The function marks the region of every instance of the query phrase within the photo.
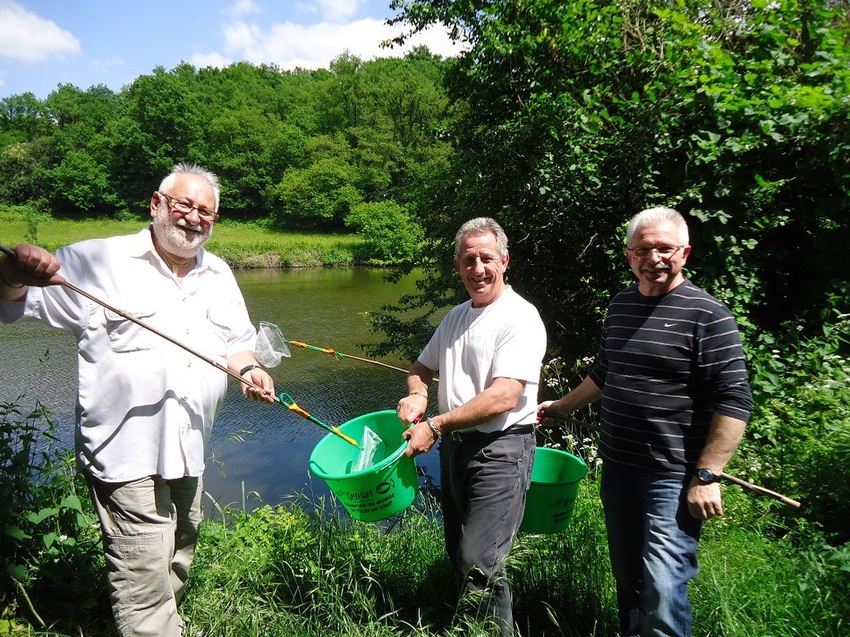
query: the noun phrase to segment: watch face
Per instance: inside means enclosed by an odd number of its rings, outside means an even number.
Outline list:
[[[716,482],[718,478],[711,470],[706,468],[703,468],[698,470],[697,474],[700,481],[705,483],[709,483]]]

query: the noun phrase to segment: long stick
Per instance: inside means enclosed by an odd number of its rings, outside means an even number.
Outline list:
[[[755,484],[743,480],[724,472],[720,474],[721,478],[755,492],[778,500],[786,504],[796,508],[800,508],[801,503],[786,496]],[[571,417],[563,417],[564,421],[589,429],[597,431],[601,430],[600,426],[575,419]]]
[[[349,358],[363,362],[370,363],[405,373],[409,373],[409,370],[391,365],[375,360],[360,357],[348,354],[344,354],[333,349],[314,346],[303,342],[293,340],[283,339],[288,344],[303,348],[308,350],[320,352],[328,354],[339,360],[343,358]]]
[[[217,361],[207,356],[187,345],[173,338],[141,320],[114,306],[92,295],[86,291],[65,280],[62,285],[80,295],[155,334],[206,362],[235,379],[263,393],[269,393],[264,388],[242,377],[236,372],[224,366]],[[354,446],[359,446],[353,439],[343,434],[338,428],[321,424],[324,428],[341,437]],[[16,252],[0,243],[0,251],[13,258],[17,257]],[[277,401],[288,407],[277,395]],[[307,419],[313,422],[318,422],[307,415]],[[293,411],[303,416],[297,409]]]

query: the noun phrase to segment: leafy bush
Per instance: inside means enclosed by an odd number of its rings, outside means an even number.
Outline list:
[[[747,473],[764,481],[765,485],[776,490],[796,494],[803,504],[800,514],[805,521],[816,523],[836,546],[850,541],[850,484],[847,480],[847,468],[850,461],[850,361],[845,354],[850,338],[850,317],[844,315],[833,325],[825,325],[821,337],[803,338],[792,329],[782,339],[765,334],[749,347],[756,407],[736,462]]]
[[[361,257],[368,258],[374,265],[387,265],[412,262],[416,256],[424,237],[422,229],[401,206],[392,201],[362,203],[355,205],[345,221],[348,226],[353,227],[364,240]]]
[[[1,403],[0,408],[0,492],[5,494],[0,505],[0,565],[0,609],[18,609],[34,623],[57,620],[74,622],[86,620],[90,613],[102,614],[106,598],[99,528],[90,505],[84,480],[75,474],[72,454],[55,447],[55,425],[48,410],[39,404],[25,417],[15,403]]]

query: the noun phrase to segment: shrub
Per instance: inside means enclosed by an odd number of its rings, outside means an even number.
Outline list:
[[[37,624],[59,620],[73,622],[86,620],[91,613],[103,615],[106,598],[104,581],[101,576],[102,560],[99,529],[90,504],[83,479],[75,474],[72,454],[55,446],[55,424],[48,410],[39,404],[26,417],[15,403],[1,403],[0,408],[0,492],[5,494],[0,505],[0,565],[0,609],[19,610]]]

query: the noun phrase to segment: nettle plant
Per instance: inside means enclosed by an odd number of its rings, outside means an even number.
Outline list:
[[[762,481],[768,487],[794,494],[803,504],[798,522],[815,522],[832,541],[839,544],[850,540],[850,514],[845,504],[850,496],[850,486],[846,478],[846,466],[850,459],[850,359],[847,354],[850,343],[850,315],[839,315],[834,324],[825,324],[819,336],[806,338],[800,335],[802,330],[791,327],[782,339],[765,334],[751,341],[748,354],[756,406],[737,460],[743,472]]]
[[[91,584],[101,580],[96,573],[101,566],[100,536],[82,478],[76,475],[72,453],[59,445],[55,436],[56,424],[47,409],[38,402],[29,413],[24,413],[18,403],[0,403],[0,491],[4,494],[0,506],[0,610],[25,608],[25,614],[42,624],[41,614],[65,616],[73,615],[95,605],[97,587]],[[85,595],[85,600],[74,596],[78,593]]]
[[[601,467],[601,460],[598,454],[598,438],[596,410],[592,404],[571,415],[568,420],[549,424],[541,423],[538,428],[538,442],[545,446],[563,450],[584,460],[590,470],[595,471]],[[593,362],[593,358],[589,357],[568,361],[561,357],[554,357],[544,364],[541,371],[540,400],[551,400],[559,398],[567,393],[583,380]]]

